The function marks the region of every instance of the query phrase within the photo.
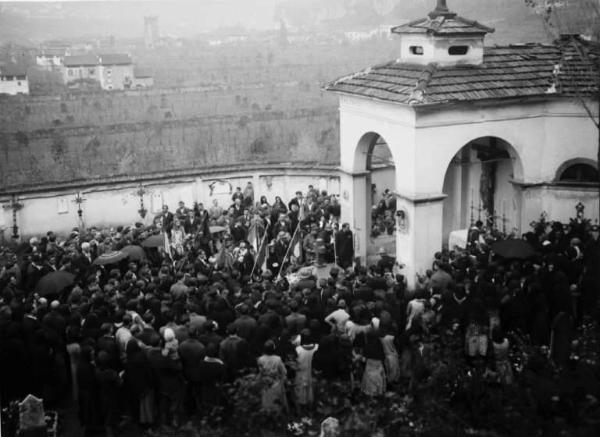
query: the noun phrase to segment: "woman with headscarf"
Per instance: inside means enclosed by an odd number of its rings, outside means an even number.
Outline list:
[[[276,196],[275,199],[274,203],[271,208],[271,222],[274,223],[276,222],[280,214],[287,214],[288,210],[287,206],[285,204],[279,196]]]
[[[264,384],[261,395],[261,407],[263,411],[277,413],[282,411],[287,413],[288,407],[285,389],[285,383],[287,372],[284,364],[281,358],[275,354],[275,343],[271,340],[264,342],[264,351],[257,361],[260,377]]]

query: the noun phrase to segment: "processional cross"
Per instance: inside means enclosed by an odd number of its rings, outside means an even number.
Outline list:
[[[17,223],[17,212],[25,206],[17,201],[16,195],[12,195],[10,203],[6,205],[2,205],[4,209],[11,209],[12,211],[13,226],[12,227],[13,232],[12,237],[15,240],[19,238],[19,229]]]
[[[151,192],[150,191],[146,189],[142,183],[140,183],[138,188],[139,189],[134,192],[134,195],[138,196],[140,200],[140,208],[138,212],[141,218],[143,219],[146,217],[148,210],[145,208],[144,203],[144,198],[143,200],[144,195],[148,194]]]
[[[85,226],[83,218],[83,214],[82,205],[87,199],[81,197],[81,193],[77,191],[75,199],[73,201],[78,207],[77,211],[80,230],[80,232],[84,230]]]

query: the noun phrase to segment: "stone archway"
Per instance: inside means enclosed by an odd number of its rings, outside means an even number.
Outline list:
[[[450,234],[457,231],[466,231],[474,222],[481,220],[486,226],[507,234],[514,232],[518,234],[521,230],[521,190],[513,181],[523,179],[523,168],[519,155],[513,146],[502,138],[490,136],[476,138],[463,145],[447,165],[443,186],[443,192],[446,196],[443,207],[443,218],[442,243],[447,245]]]
[[[393,149],[381,133],[369,131],[358,135],[351,146],[347,148],[345,158],[348,159],[346,166],[342,161],[342,190],[341,194],[342,220],[350,222],[352,228],[355,235],[355,255],[360,258],[361,263],[371,263],[377,260],[377,253],[382,246],[390,256],[396,256],[396,240],[394,207],[396,200],[395,192],[397,187],[396,172],[396,162]],[[373,224],[381,224],[385,215],[389,216],[387,222],[391,227],[380,227],[379,235],[373,236]],[[375,206],[383,199],[383,195],[386,190],[386,211],[377,212]],[[373,183],[376,187],[373,191]]]

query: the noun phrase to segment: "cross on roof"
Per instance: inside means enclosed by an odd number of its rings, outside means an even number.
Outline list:
[[[456,13],[450,11],[447,5],[446,0],[437,0],[437,4],[434,10],[428,14],[431,19],[441,16],[450,17],[456,16]]]

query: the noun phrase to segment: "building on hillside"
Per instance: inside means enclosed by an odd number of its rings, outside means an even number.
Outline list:
[[[66,85],[73,85],[84,80],[99,81],[99,76],[100,76],[98,60],[97,56],[92,54],[85,54],[81,55],[65,56],[63,63],[63,80]]]
[[[147,75],[140,76],[137,82],[134,73],[134,65],[131,57],[127,54],[116,53],[102,54],[99,55],[90,53],[82,55],[66,56],[64,61],[63,72],[64,83],[71,87],[77,87],[82,84],[89,81],[97,82],[100,88],[106,90],[120,90],[153,86],[153,79]]]
[[[99,78],[102,89],[109,90],[120,90],[133,88],[132,87],[134,76],[134,67],[131,57],[127,54],[103,54],[99,56],[99,69],[100,73]]]
[[[61,48],[43,48],[40,52],[36,54],[36,65],[46,70],[52,70],[64,67],[63,66],[65,56],[69,55],[70,53],[69,49]]]
[[[27,71],[23,66],[12,64],[5,65],[0,65],[0,94],[7,94],[11,95],[24,94],[29,94],[29,85],[27,75]]]
[[[134,69],[134,76],[132,84],[130,89],[143,89],[152,88],[154,85],[153,77],[150,71],[136,67]]]
[[[517,235],[531,231],[529,224],[545,212],[550,220],[566,222],[575,215],[575,205],[581,203],[592,222],[598,219],[598,129],[592,117],[597,117],[600,49],[580,38],[566,37],[550,45],[530,44],[484,47],[484,39],[493,29],[449,11],[445,0],[438,0],[436,7],[427,17],[393,28],[391,32],[398,36],[398,54],[396,59],[338,79],[327,85],[326,90],[339,94],[341,167],[342,219],[353,225],[357,239],[356,253],[364,259],[372,252],[370,246],[371,211],[363,205],[372,205],[371,162],[376,148],[386,147],[395,166],[395,194],[399,224],[395,239],[395,254],[406,266],[404,272],[411,284],[432,265],[433,255],[459,233],[464,233],[479,218],[492,228]],[[583,102],[594,112],[588,114]]]

